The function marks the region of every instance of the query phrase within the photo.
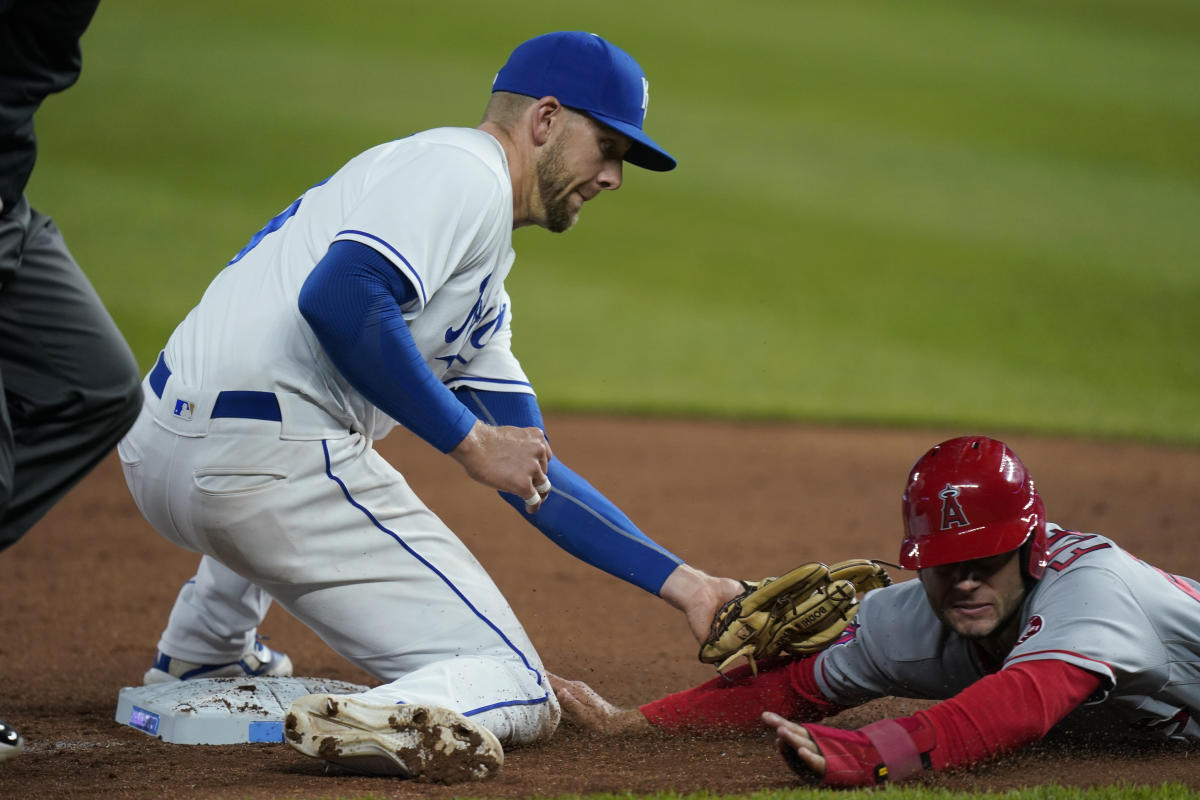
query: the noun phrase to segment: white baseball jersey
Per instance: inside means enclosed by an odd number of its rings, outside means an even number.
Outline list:
[[[282,406],[285,438],[313,438],[347,427],[379,440],[397,423],[361,396],[328,360],[296,305],[300,287],[334,241],[348,240],[366,244],[385,256],[407,279],[419,296],[402,310],[416,345],[432,373],[452,388],[465,385],[497,391],[532,391],[510,348],[511,303],[503,284],[514,260],[511,182],[501,144],[489,135],[476,129],[438,128],[375,147],[360,154],[270,222],[210,285],[201,301],[170,337],[164,356],[178,383],[199,390],[255,390],[277,392]],[[326,420],[297,403],[314,404],[329,415]]]
[[[1200,583],[1168,574],[1126,552],[1109,539],[1095,534],[1071,532],[1049,523],[1047,532],[1049,565],[1020,610],[1023,631],[1004,666],[1042,658],[1066,661],[1101,676],[1101,692],[1088,703],[1104,703],[1135,727],[1159,729],[1168,738],[1200,740]],[[973,643],[949,631],[934,615],[919,580],[912,580],[866,594],[849,636],[817,657],[816,678],[823,695],[835,702],[853,706],[882,695],[946,700],[986,676]]]

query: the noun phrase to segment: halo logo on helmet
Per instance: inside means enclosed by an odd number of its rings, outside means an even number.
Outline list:
[[[938,495],[943,500],[941,530],[949,530],[955,527],[969,527],[970,524],[957,498],[961,492],[957,488],[948,483]]]
[[[916,570],[996,555],[1029,546],[1023,569],[1033,579],[1041,578],[1046,564],[1046,528],[1044,507],[1030,475],[1012,450],[1002,442],[981,435],[955,438],[933,447],[918,460],[911,470],[902,501],[905,536],[901,546],[899,564],[906,569]]]

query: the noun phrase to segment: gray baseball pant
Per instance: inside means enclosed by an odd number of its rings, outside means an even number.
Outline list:
[[[137,417],[142,401],[139,370],[132,352],[86,276],[74,260],[53,220],[31,208],[24,197],[17,205],[0,213],[0,390],[4,391],[0,408],[0,551],[13,544],[113,448]]]

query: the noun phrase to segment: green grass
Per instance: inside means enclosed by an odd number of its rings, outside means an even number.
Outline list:
[[[86,38],[81,84],[48,102],[38,122],[43,154],[29,192],[34,202],[55,216],[145,367],[214,274],[263,222],[360,149],[434,125],[476,125],[493,75],[515,42],[556,27],[596,30],[636,54],[651,78],[648,130],[680,159],[680,169],[663,176],[629,168],[622,191],[589,204],[577,229],[562,237],[521,229],[512,278],[516,349],[548,409],[775,418],[861,424],[950,425],[1200,445],[1200,4],[1159,0],[966,3],[943,0],[843,4],[772,0],[751,3],[619,0],[587,6],[533,0],[514,8],[480,1],[418,4],[352,2],[345,13],[316,2],[165,4],[141,0],[106,0]]]

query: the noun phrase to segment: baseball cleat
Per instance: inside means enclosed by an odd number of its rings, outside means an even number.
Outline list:
[[[295,750],[354,773],[401,777],[446,784],[487,779],[500,770],[504,759],[502,746],[492,732],[456,712],[435,706],[371,704],[347,695],[314,694],[298,698],[291,705],[285,719],[284,740]]]
[[[15,757],[24,749],[24,741],[18,732],[2,720],[0,720],[0,763]]]
[[[144,674],[143,685],[152,685],[174,681],[183,681],[202,678],[245,677],[290,677],[293,673],[292,663],[285,653],[275,651],[256,639],[251,648],[237,661],[220,664],[201,664],[173,658],[158,651],[153,666]]]

